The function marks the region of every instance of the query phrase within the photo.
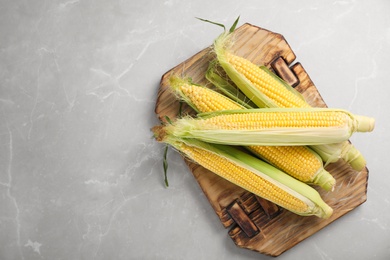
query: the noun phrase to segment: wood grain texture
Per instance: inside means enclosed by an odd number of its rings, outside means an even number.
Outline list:
[[[198,165],[184,159],[193,175],[225,228],[231,227],[228,233],[237,246],[276,257],[352,210],[366,201],[368,174],[367,168],[360,172],[356,172],[342,160],[325,167],[335,178],[337,182],[334,192],[326,192],[316,187],[322,197],[335,211],[330,219],[324,220],[314,216],[310,217],[302,217],[265,202],[261,199]],[[283,59],[290,67],[293,74],[298,78],[299,82],[296,88],[313,107],[327,107],[312,81],[300,63],[290,66],[296,57],[283,36],[250,24],[244,24],[234,32],[235,38],[234,50],[235,54],[242,56],[259,65],[264,65],[271,67],[272,62],[279,58]],[[169,90],[169,77],[173,74],[191,77],[194,82],[205,85],[210,85],[204,77],[208,64],[214,57],[210,46],[170,70],[162,76],[155,109],[156,114],[162,122],[166,116],[173,120],[177,117],[180,105],[176,98]],[[244,224],[237,225],[227,209],[232,209],[232,205],[235,212],[244,213],[249,217],[251,223],[246,228],[258,229],[260,232],[248,230],[244,231],[240,228]],[[194,112],[187,106],[183,104],[182,113],[192,114]],[[238,219],[245,221],[246,217],[239,215]]]

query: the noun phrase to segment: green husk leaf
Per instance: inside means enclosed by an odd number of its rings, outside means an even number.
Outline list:
[[[164,116],[165,120],[170,124],[173,124],[172,120],[167,116]]]
[[[178,118],[181,118],[182,116],[182,112],[183,102],[181,101],[179,101],[179,107],[178,114]]]
[[[336,181],[334,177],[327,171],[323,168],[321,168],[319,172],[317,172],[313,180],[313,183],[311,184],[318,185],[327,191],[333,191]]]
[[[197,19],[201,21],[213,24],[223,28],[224,30],[225,32],[226,30],[226,28],[224,24],[219,23],[209,20],[197,17],[194,17]],[[229,33],[231,33],[235,30],[237,25],[240,18],[240,16],[238,16],[238,17],[230,28],[229,31]]]
[[[312,149],[321,157],[325,164],[326,167],[328,164],[337,162],[341,157],[342,151],[342,143],[335,143],[331,144],[316,145],[309,147]]]
[[[226,31],[225,25],[220,23],[214,22],[206,19],[195,17],[195,18],[204,22],[210,23],[221,27],[225,30],[223,31]]]
[[[163,163],[164,175],[164,182],[167,188],[169,185],[167,175],[168,166],[167,155],[168,150],[169,146],[167,144],[164,151],[163,159]]]
[[[238,17],[233,24],[229,30],[229,33],[235,32],[233,31],[235,30],[237,25],[240,18],[240,16],[238,16]]]
[[[325,166],[331,163],[334,163],[341,159],[348,163],[354,170],[359,171],[363,170],[366,165],[366,160],[357,148],[352,145],[348,140],[343,142],[334,144],[312,146],[311,148],[320,156],[325,163]]]
[[[210,62],[208,69],[205,76],[207,80],[213,84],[216,88],[226,96],[248,109],[256,107],[254,103],[250,100],[236,87],[235,87],[228,82],[228,80],[219,75],[216,68],[217,66],[217,61],[215,60]]]

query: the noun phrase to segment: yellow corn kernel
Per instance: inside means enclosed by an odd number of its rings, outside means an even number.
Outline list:
[[[317,185],[328,191],[333,190],[336,181],[330,173],[324,169],[322,159],[313,151],[305,146],[247,146],[247,149],[260,158],[293,177],[303,182]]]
[[[242,130],[251,130],[273,128],[301,128],[342,127],[349,126],[351,122],[346,114],[341,112],[332,110],[326,111],[325,110],[316,112],[308,110],[309,111],[292,111],[280,113],[281,112],[269,112],[263,113],[259,112],[253,113],[239,113],[225,114],[205,119],[199,122],[202,124],[216,126],[220,129],[225,130],[233,130],[237,129]]]
[[[322,161],[308,148],[304,146],[248,146],[248,149],[254,153],[270,163],[276,167],[296,178],[304,182],[312,182],[314,177],[322,168]]]
[[[307,102],[286,89],[285,85],[275,79],[256,65],[246,59],[227,52],[226,54],[228,62],[241,74],[248,80],[260,91],[268,98],[274,102],[277,107],[284,107],[288,108],[293,107],[310,107]]]
[[[207,88],[194,85],[186,84],[182,84],[180,87],[181,92],[185,95],[196,108],[199,112],[210,112],[223,110],[227,110],[242,109],[242,107],[228,98],[217,92],[211,90]]]

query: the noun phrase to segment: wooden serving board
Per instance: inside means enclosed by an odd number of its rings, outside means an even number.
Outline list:
[[[368,174],[368,169],[366,168],[360,172],[353,170],[348,164],[341,160],[325,167],[335,178],[337,182],[333,192],[326,192],[316,187],[322,197],[334,210],[332,217],[325,220],[314,216],[304,217],[294,214],[250,193],[196,164],[184,159],[216,213],[224,227],[229,228],[228,234],[239,247],[250,249],[268,255],[277,256],[289,249],[352,210],[366,201]],[[313,107],[327,107],[308,74],[299,62],[291,66],[296,57],[288,44],[282,35],[245,23],[234,32],[235,38],[234,50],[237,55],[244,57],[259,65],[265,65],[274,71],[298,90]],[[210,46],[170,70],[162,76],[155,111],[161,122],[167,115],[171,120],[177,117],[180,105],[176,98],[169,90],[169,77],[173,74],[189,77],[196,83],[211,86],[204,76],[210,62],[214,57]],[[182,113],[192,114],[193,110],[184,104],[181,109]]]

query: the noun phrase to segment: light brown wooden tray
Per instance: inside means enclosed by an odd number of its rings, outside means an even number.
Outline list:
[[[314,216],[310,217],[298,216],[248,192],[237,186],[230,183],[202,167],[184,159],[216,213],[225,228],[230,228],[228,234],[238,246],[276,257],[352,210],[366,201],[366,197],[368,177],[368,169],[366,168],[360,172],[354,170],[342,160],[325,167],[335,178],[337,182],[334,192],[328,192],[318,189],[323,198],[334,210],[332,217],[326,220]],[[292,50],[282,35],[245,23],[234,32],[236,39],[234,47],[235,53],[248,59],[257,64],[266,65],[296,88],[313,107],[327,107],[315,86],[301,64],[297,63],[291,66],[296,57]],[[169,90],[169,76],[173,74],[190,77],[196,83],[210,85],[204,77],[209,63],[214,57],[210,47],[203,50],[170,70],[162,76],[155,111],[161,122],[167,115],[170,119],[177,117],[179,109],[179,102]],[[189,107],[185,105],[182,108],[182,113],[194,113]]]

